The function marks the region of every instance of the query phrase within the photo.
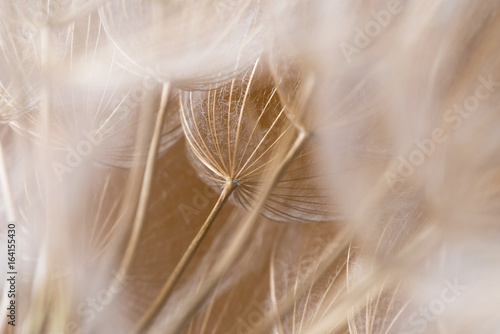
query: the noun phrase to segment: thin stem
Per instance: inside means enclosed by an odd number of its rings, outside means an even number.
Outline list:
[[[235,236],[227,251],[222,254],[221,258],[216,264],[212,272],[207,278],[206,282],[194,299],[190,300],[181,316],[172,327],[170,333],[180,333],[185,326],[214,289],[220,279],[232,263],[240,256],[252,233],[256,226],[260,212],[263,208],[271,192],[290,164],[306,143],[310,137],[308,132],[303,131],[299,133],[292,146],[285,156],[281,163],[274,168],[266,185],[263,189],[262,195],[254,208]]]
[[[142,228],[144,224],[147,208],[150,196],[155,163],[165,116],[171,87],[169,82],[163,84],[163,87],[160,106],[159,108],[154,131],[148,153],[147,160],[142,183],[138,205],[134,221],[132,233],[119,269],[117,277],[121,277],[127,273],[136,252],[141,233]]]
[[[202,242],[207,234],[220,211],[231,194],[236,187],[236,184],[232,180],[228,180],[216,204],[193,240],[172,272],[162,288],[162,289],[157,297],[136,326],[132,332],[137,334],[143,333],[149,328],[160,311],[170,296],[176,284],[185,270]]]

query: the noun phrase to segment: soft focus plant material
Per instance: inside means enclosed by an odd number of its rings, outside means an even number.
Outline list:
[[[350,334],[493,333],[500,332],[499,301],[499,162],[500,44],[500,2],[441,0],[286,1],[282,0],[33,0],[17,2],[0,0],[0,246],[0,266],[6,276],[0,285],[1,333],[55,334],[112,333]]]

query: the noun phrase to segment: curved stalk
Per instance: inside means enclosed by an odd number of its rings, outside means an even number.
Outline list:
[[[157,297],[138,323],[132,332],[136,334],[143,333],[149,328],[164,305],[172,293],[173,289],[187,267],[212,225],[228,198],[237,186],[232,180],[228,180],[217,202],[202,226],[176,266],[165,283]]]
[[[122,277],[127,273],[135,255],[146,215],[147,207],[150,196],[155,163],[165,116],[171,87],[170,83],[164,83],[162,92],[160,105],[151,142],[148,153],[147,160],[142,183],[139,200],[133,225],[133,229],[123,258],[119,268],[117,277],[112,284],[116,284],[117,278]]]

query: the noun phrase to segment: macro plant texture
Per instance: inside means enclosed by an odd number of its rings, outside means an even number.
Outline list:
[[[500,98],[500,0],[315,0],[0,0],[0,269],[0,333],[19,334],[334,334],[500,333]]]

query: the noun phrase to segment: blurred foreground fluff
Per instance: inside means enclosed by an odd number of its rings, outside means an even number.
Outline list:
[[[0,327],[1,333],[48,334],[93,333],[313,333],[389,334],[438,333],[500,333],[500,110],[500,1],[294,0],[143,0],[0,0],[0,213],[2,286]],[[15,255],[8,255],[9,227],[15,226]],[[15,287],[6,278],[15,257]]]

